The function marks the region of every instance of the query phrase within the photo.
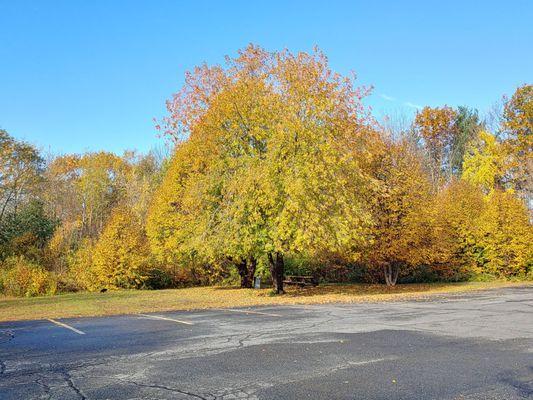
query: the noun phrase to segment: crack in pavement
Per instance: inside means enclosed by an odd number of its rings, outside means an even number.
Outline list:
[[[49,399],[51,398],[51,391],[50,386],[47,385],[42,379],[42,377],[37,379],[34,382],[38,385],[43,388],[44,392],[44,395],[46,395],[48,400]]]
[[[206,395],[210,397],[205,397],[199,394],[194,393],[185,391],[179,389],[173,388],[167,386],[152,384],[144,384],[133,381],[126,380],[125,382],[135,385],[135,386],[152,388],[165,390],[173,392],[182,394],[190,397],[197,398],[203,400],[215,400],[218,398],[217,397],[210,394]]]
[[[67,362],[61,365],[48,363],[30,363],[29,366],[26,362],[21,368],[12,367],[7,373],[4,369],[4,375],[7,377],[15,376],[20,377],[46,373],[56,373],[63,374],[65,370],[74,371],[80,369],[101,366],[109,364],[111,362],[121,360],[122,357],[114,356],[102,361],[95,362],[96,359],[90,359],[84,362],[77,361]],[[2,363],[1,359],[0,363]]]
[[[87,400],[85,396],[81,391],[74,383],[70,374],[65,368],[60,368],[59,371],[63,376],[67,384],[77,395],[80,399],[81,400]]]
[[[330,375],[343,370],[380,362],[397,360],[398,356],[390,356],[381,358],[362,360],[345,360],[341,363],[327,368],[312,368],[305,371],[305,374],[291,374],[279,376],[273,376],[259,380],[248,380],[245,386],[241,385],[226,389],[218,392],[218,398],[223,399],[250,399],[257,400],[260,391],[280,385],[284,385],[298,383],[313,378],[319,378]]]

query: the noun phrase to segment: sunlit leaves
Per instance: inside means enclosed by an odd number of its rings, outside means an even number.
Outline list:
[[[261,257],[269,253],[312,252],[319,249],[336,250],[342,248],[347,250],[361,245],[365,239],[365,227],[370,223],[370,215],[361,195],[364,191],[363,165],[366,152],[365,130],[368,124],[367,115],[360,102],[366,91],[354,88],[352,80],[333,73],[322,53],[269,53],[253,45],[239,52],[236,58],[228,58],[226,67],[201,67],[188,76],[184,87],[169,104],[170,115],[166,121],[168,131],[174,138],[186,136],[186,140],[179,145],[161,191],[154,200],[147,230],[156,253],[177,255],[192,254],[210,260],[229,258],[242,259],[251,256]]]

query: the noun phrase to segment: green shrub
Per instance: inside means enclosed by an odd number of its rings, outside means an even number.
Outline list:
[[[473,282],[489,282],[497,280],[497,277],[494,275],[486,273],[475,273],[477,274],[473,274],[469,280]]]
[[[160,268],[152,268],[146,272],[146,278],[144,282],[144,288],[149,289],[165,289],[173,287],[173,280],[168,272]]]

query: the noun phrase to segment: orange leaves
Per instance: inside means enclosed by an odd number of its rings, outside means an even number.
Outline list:
[[[511,99],[505,99],[503,128],[516,140],[522,143],[523,146],[529,146],[529,150],[531,152],[533,127],[533,85],[529,84],[526,84],[518,88],[517,88]]]
[[[371,234],[373,238],[373,245],[367,249],[367,262],[376,265],[396,263],[411,266],[430,261],[428,257],[431,242],[426,241],[432,237],[431,226],[431,199],[429,180],[422,167],[421,161],[414,148],[404,140],[400,142],[384,142],[379,163],[374,166],[373,173],[377,182],[371,199],[375,224],[371,229]]]
[[[427,106],[417,113],[415,119],[415,125],[418,132],[424,140],[426,140],[431,146],[438,147],[442,147],[449,142],[452,135],[453,137],[455,120],[457,113],[450,107],[446,106],[439,108],[432,108]]]
[[[431,162],[432,179],[435,185],[438,185],[442,173],[450,168],[450,159],[449,155],[454,138],[459,134],[456,124],[457,112],[448,106],[440,108],[424,107],[421,111],[417,112],[413,126],[414,130],[423,141]]]

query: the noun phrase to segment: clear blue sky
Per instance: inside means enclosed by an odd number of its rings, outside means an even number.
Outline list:
[[[220,63],[223,57],[252,42],[270,49],[310,50],[316,44],[326,52],[333,68],[342,73],[356,71],[362,84],[374,84],[375,90],[369,102],[378,114],[388,110],[414,111],[413,105],[471,105],[484,111],[504,94],[510,94],[518,84],[533,82],[533,0],[479,1],[293,1],[172,1],[0,0],[0,127],[17,136],[58,153],[104,149],[118,152],[133,148],[147,150],[159,143],[152,119],[165,115],[165,100],[180,87],[185,71],[202,62]]]

